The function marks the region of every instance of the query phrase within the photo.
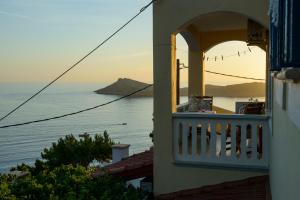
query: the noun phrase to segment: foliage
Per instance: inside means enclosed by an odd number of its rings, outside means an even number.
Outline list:
[[[122,180],[106,175],[92,179],[91,172],[83,166],[63,165],[59,166],[61,167],[57,167],[52,170],[45,169],[36,175],[29,174],[28,176],[11,180],[7,178],[1,178],[0,199],[8,199],[6,200],[21,199],[43,200],[52,199],[68,199],[72,200],[79,199],[85,200],[86,199],[95,199],[105,200],[112,199],[121,200],[142,199],[146,197],[145,193],[132,187],[126,187],[126,183]]]
[[[16,198],[12,193],[10,187],[10,182],[16,177],[10,176],[12,175],[7,175],[3,174],[2,176],[0,173],[0,199],[3,200],[15,200]]]
[[[111,146],[113,142],[105,131],[103,135],[97,135],[93,138],[86,134],[79,141],[72,135],[68,135],[64,138],[59,139],[57,143],[53,143],[49,149],[44,149],[42,156],[43,160],[36,160],[34,168],[25,164],[19,165],[11,170],[26,171],[27,176],[18,177],[10,175],[0,175],[0,199],[7,200],[25,199],[38,200],[55,200],[64,199],[71,200],[75,199],[84,200],[115,200],[126,200],[145,199],[146,194],[140,190],[132,187],[127,187],[125,181],[108,175],[93,178],[92,174],[94,170],[87,168],[88,164],[94,159],[100,161],[104,161],[111,158]]]
[[[72,135],[68,135],[64,138],[60,138],[57,143],[53,143],[49,149],[45,148],[41,155],[45,162],[48,167],[53,168],[61,165],[62,164],[66,165],[70,164],[75,165],[79,164],[86,167],[90,164],[89,163],[95,159],[101,162],[110,159],[112,153],[111,146],[115,143],[111,139],[106,131],[101,135],[96,134],[94,138],[91,138],[88,134],[84,134],[82,139],[78,140]]]
[[[26,171],[30,171],[32,168],[29,166],[23,163],[20,165],[15,166],[17,167],[13,167],[9,170],[12,171],[24,171],[22,172]]]

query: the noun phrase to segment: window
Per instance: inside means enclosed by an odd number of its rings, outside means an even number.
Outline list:
[[[270,51],[271,71],[279,71],[283,68],[292,67],[296,68],[300,68],[300,12],[300,0],[271,0],[270,3],[271,10],[270,11]]]

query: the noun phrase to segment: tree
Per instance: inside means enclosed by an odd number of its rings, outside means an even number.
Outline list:
[[[15,177],[11,175],[0,174],[0,199],[3,200],[15,200],[16,198],[12,193],[12,192],[10,188],[10,183]]]
[[[43,200],[54,199],[87,200],[94,200],[98,199],[103,200],[134,200],[145,199],[146,195],[143,191],[131,187],[127,187],[125,181],[108,175],[95,178],[91,176],[92,171],[82,166],[62,165],[60,167],[56,167],[52,170],[48,169],[41,171],[36,175],[29,174],[27,177],[17,178],[11,181],[5,179],[1,185],[5,185],[5,188],[0,190],[0,194],[3,194],[0,199],[6,199],[10,200],[15,199],[22,199]]]
[[[100,162],[106,161],[111,159],[112,150],[111,147],[114,143],[111,139],[106,131],[101,135],[97,134],[92,138],[86,134],[79,141],[72,135],[68,135],[64,138],[60,138],[57,143],[53,143],[49,149],[45,148],[43,152],[42,151],[41,156],[45,161],[45,163],[48,167],[53,168],[61,165],[62,164],[66,165],[70,164],[75,165],[79,164],[86,167],[90,164],[89,163],[95,159]]]
[[[106,131],[101,135],[97,135],[93,138],[86,134],[79,140],[72,135],[68,135],[64,138],[60,138],[57,143],[53,143],[49,149],[46,149],[41,153],[44,160],[36,160],[34,168],[24,164],[11,169],[28,172],[27,176],[18,177],[0,174],[0,199],[7,200],[23,199],[40,200],[58,200],[60,199],[77,200],[134,200],[144,199],[148,196],[142,191],[131,187],[127,187],[125,181],[109,175],[108,174],[95,178],[92,177],[93,169],[86,166],[94,159],[101,161],[105,161],[111,158],[112,151],[111,147],[114,143],[110,138]]]

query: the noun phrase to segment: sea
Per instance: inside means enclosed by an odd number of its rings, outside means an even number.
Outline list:
[[[0,129],[0,173],[5,173],[12,167],[18,164],[25,163],[31,165],[39,158],[44,148],[49,148],[53,142],[66,135],[72,134],[79,138],[80,134],[87,133],[92,136],[96,134],[101,134],[106,130],[110,136],[115,142],[125,144],[130,144],[130,154],[142,152],[148,149],[152,146],[152,142],[149,136],[153,129],[153,97],[139,97],[137,98],[127,98],[94,110],[86,112],[76,115],[54,120],[21,126]],[[101,104],[118,98],[118,96],[110,95],[102,95],[92,92],[105,86],[108,84],[92,83],[60,83],[52,86],[22,107],[10,116],[0,122],[0,126],[2,126],[47,118],[65,114]],[[2,117],[29,97],[41,88],[45,84],[37,83],[0,83],[0,117]],[[236,101],[248,101],[249,98],[236,98],[214,97],[214,105],[230,110],[234,111]],[[188,97],[181,97],[181,102],[186,102]],[[261,102],[264,98],[258,98]]]

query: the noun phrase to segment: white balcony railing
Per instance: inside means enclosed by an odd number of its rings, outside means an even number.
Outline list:
[[[261,115],[226,115],[194,113],[173,113],[173,140],[174,158],[176,163],[197,164],[219,166],[247,168],[268,169],[269,153],[269,134],[268,117]]]

